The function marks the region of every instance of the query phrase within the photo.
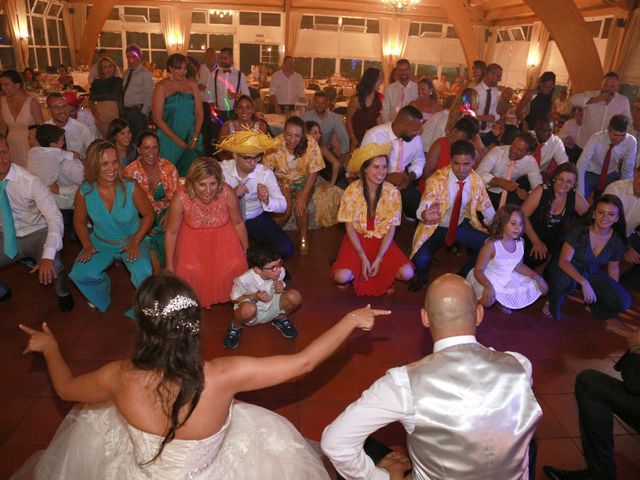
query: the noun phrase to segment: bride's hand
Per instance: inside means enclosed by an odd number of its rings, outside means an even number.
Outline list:
[[[366,331],[368,331],[372,329],[375,322],[375,317],[379,315],[390,315],[392,311],[388,310],[371,309],[370,304],[364,308],[358,309],[351,312],[346,315],[356,322],[356,327]]]
[[[26,347],[23,351],[23,353],[39,352],[45,353],[58,348],[57,342],[54,336],[50,330],[46,322],[42,324],[43,331],[35,330],[19,323],[18,327],[29,335],[30,337]]]

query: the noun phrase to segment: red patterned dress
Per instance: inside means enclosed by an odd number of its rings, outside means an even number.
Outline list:
[[[196,198],[191,198],[183,187],[176,192],[183,205],[183,221],[177,238],[175,252],[175,273],[190,284],[197,294],[201,304],[205,308],[211,305],[230,301],[230,295],[234,279],[248,269],[244,251],[234,226],[231,221],[226,201],[226,194],[224,190],[219,196],[208,204],[203,204]]]

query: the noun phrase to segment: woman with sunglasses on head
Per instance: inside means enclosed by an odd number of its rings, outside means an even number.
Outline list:
[[[286,419],[261,407],[234,401],[235,395],[241,392],[262,389],[292,380],[311,371],[337,349],[355,329],[371,330],[376,315],[389,315],[389,311],[362,308],[349,313],[305,348],[295,354],[266,357],[228,356],[205,361],[201,357],[201,310],[195,292],[181,279],[167,272],[150,276],[140,287],[136,295],[134,309],[139,335],[131,357],[111,362],[92,372],[74,376],[62,356],[54,335],[45,323],[42,331],[19,325],[30,336],[25,352],[42,352],[46,361],[53,386],[59,396],[68,401],[85,402],[69,412],[46,451],[30,460],[13,479],[81,479],[85,480],[200,479],[218,478],[236,480],[281,479],[329,480],[328,475],[318,457],[297,431]]]

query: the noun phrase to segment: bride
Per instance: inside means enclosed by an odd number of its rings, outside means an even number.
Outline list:
[[[140,332],[132,358],[113,362],[87,374],[74,376],[63,359],[54,336],[44,322],[42,332],[20,325],[30,337],[25,352],[43,352],[54,388],[63,400],[86,402],[74,408],[64,420],[48,448],[28,461],[13,478],[60,479],[259,479],[329,479],[319,459],[303,438],[285,418],[259,407],[233,401],[237,392],[260,389],[282,383],[307,373],[335,351],[354,329],[371,330],[376,315],[386,315],[391,312],[366,307],[349,313],[331,328],[298,353],[260,358],[237,356],[204,361],[200,357],[200,310],[194,291],[179,278],[169,273],[160,273],[145,280],[137,292],[134,309]]]

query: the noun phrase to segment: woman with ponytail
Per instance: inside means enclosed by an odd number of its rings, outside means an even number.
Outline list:
[[[263,408],[233,401],[236,393],[269,387],[298,377],[309,372],[338,348],[356,328],[371,330],[376,315],[385,315],[391,312],[364,308],[353,311],[296,354],[257,358],[243,356],[223,357],[204,362],[201,357],[200,308],[193,290],[182,280],[170,273],[159,273],[148,278],[137,292],[134,309],[139,331],[138,340],[131,358],[112,362],[93,372],[74,376],[63,359],[54,336],[45,323],[41,332],[21,325],[30,338],[24,353],[40,352],[44,355],[55,391],[63,400],[84,402],[69,413],[45,452],[32,458],[13,478],[107,480],[136,479],[225,479],[236,480],[269,479],[329,479],[320,460],[301,436],[287,420]]]

